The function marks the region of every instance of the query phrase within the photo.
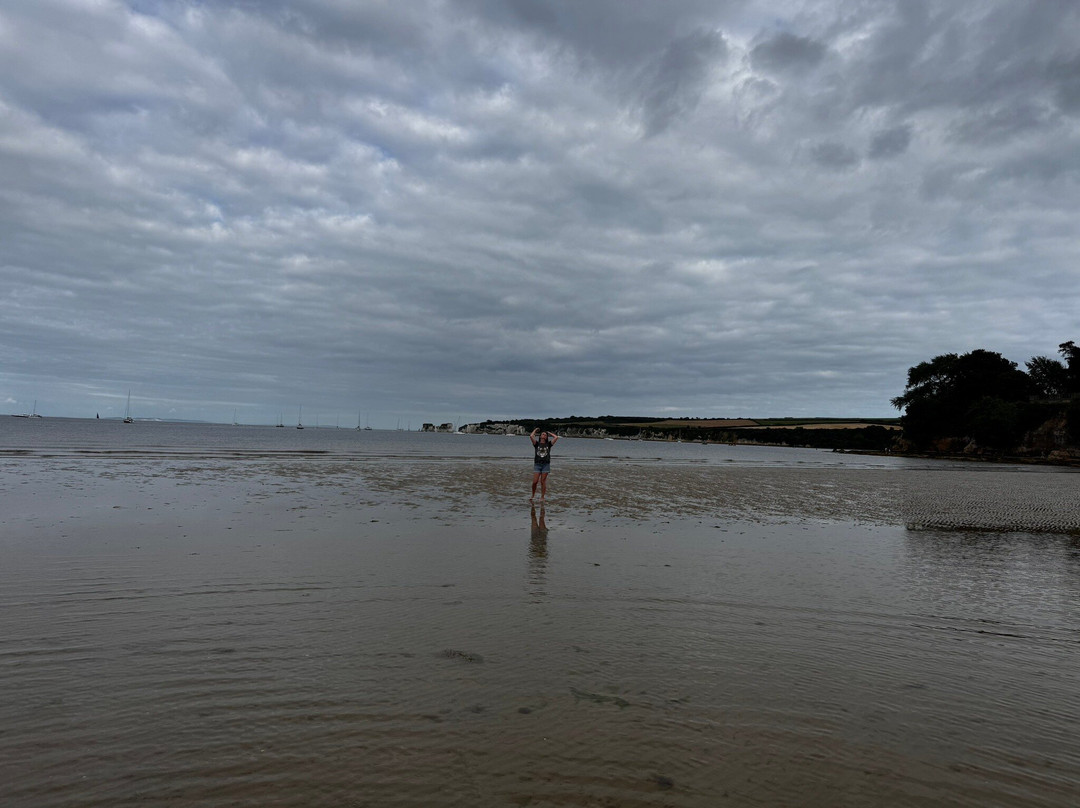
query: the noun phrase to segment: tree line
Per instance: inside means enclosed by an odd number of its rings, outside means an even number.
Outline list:
[[[1072,340],[1058,345],[1058,358],[1040,355],[1025,362],[1026,371],[999,353],[978,349],[965,354],[946,353],[910,368],[904,393],[890,402],[903,413],[901,420],[906,447],[918,450],[1016,452],[1063,449],[1080,446],[1080,348]]]
[[[699,418],[620,417],[605,415],[539,419],[512,419],[504,421],[485,421],[479,426],[489,428],[502,424],[516,424],[528,434],[533,428],[555,430],[561,434],[592,437],[611,437],[650,440],[745,444],[760,444],[856,451],[885,451],[891,448],[897,431],[891,427],[897,419],[857,419],[867,426],[839,429],[814,429],[812,423],[785,428],[779,428],[789,419],[766,419],[757,426],[743,426],[735,428],[702,425]],[[852,419],[823,419],[809,421],[823,423],[831,421],[847,422]]]

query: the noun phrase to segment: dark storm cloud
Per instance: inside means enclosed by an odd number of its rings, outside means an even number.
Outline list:
[[[887,414],[908,366],[938,353],[987,346],[1021,361],[1076,336],[1076,199],[1078,12],[1073,3],[769,2],[353,2],[349,0],[234,2],[11,0],[0,9],[0,321],[0,400],[41,403],[55,414],[117,413],[130,386],[141,415],[275,420],[298,405],[349,419],[368,409],[374,425],[510,415],[622,412],[697,414]]]

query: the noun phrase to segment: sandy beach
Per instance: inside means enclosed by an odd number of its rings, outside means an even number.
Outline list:
[[[530,508],[525,465],[501,459],[346,458],[252,453],[237,457],[156,452],[94,459],[57,452],[5,458],[0,468],[2,546],[0,797],[5,804],[47,806],[201,805],[542,805],[561,806],[868,805],[1067,806],[1080,782],[1077,564],[1074,474],[1015,470],[798,468],[568,460],[555,468],[549,503]]]

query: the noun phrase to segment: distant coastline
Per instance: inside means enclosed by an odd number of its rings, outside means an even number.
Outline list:
[[[596,417],[571,416],[567,418],[490,420],[462,425],[460,431],[468,434],[527,435],[535,428],[553,430],[566,437],[736,444],[771,445],[857,451],[890,451],[900,432],[900,418],[672,418],[602,416]]]
[[[125,417],[121,415],[100,417],[86,416],[44,416],[39,414],[32,416],[14,413],[8,413],[8,415],[25,418],[30,417],[59,421],[77,421],[122,422]],[[186,424],[211,425],[218,425],[218,422],[193,419],[134,418],[134,422],[147,423]]]

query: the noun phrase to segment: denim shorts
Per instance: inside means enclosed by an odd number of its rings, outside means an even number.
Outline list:
[[[545,463],[534,463],[534,473],[541,473],[546,474],[550,472],[550,462]]]

